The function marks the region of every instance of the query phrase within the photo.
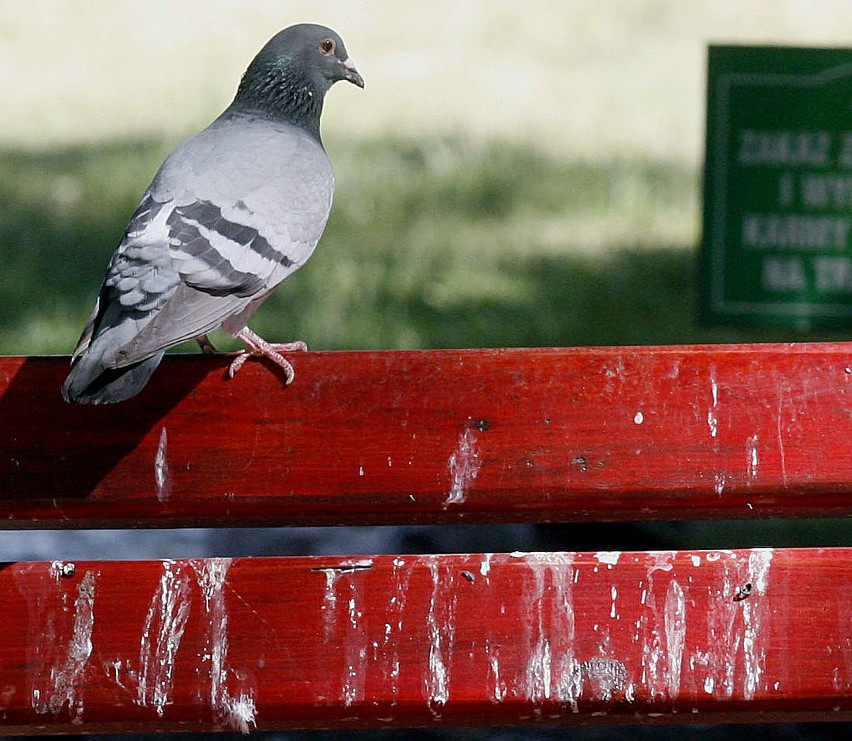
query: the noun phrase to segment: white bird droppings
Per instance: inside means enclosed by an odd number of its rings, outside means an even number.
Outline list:
[[[175,662],[190,611],[191,599],[189,578],[171,561],[164,561],[160,581],[150,603],[140,644],[139,661],[139,671],[136,703],[141,706],[153,705],[161,718],[171,695]]]
[[[529,604],[530,619],[524,627],[528,656],[523,690],[528,700],[538,704],[553,698],[570,706],[574,712],[578,711],[577,702],[583,690],[583,675],[580,663],[574,655],[575,625],[573,594],[574,554],[530,553],[525,556],[529,574],[522,598]]]
[[[74,603],[73,622],[67,644],[63,646],[55,643],[61,637],[56,635],[52,617],[48,619],[48,630],[40,639],[45,653],[53,654],[53,663],[48,672],[42,671],[37,677],[32,690],[33,709],[37,712],[58,714],[66,704],[74,719],[80,719],[83,711],[82,676],[92,652],[92,634],[94,625],[95,573],[87,570],[76,589],[78,595]]]
[[[750,599],[742,601],[744,631],[743,636],[743,651],[745,670],[745,679],[743,693],[746,700],[753,700],[765,667],[765,653],[766,635],[762,628],[767,609],[765,601],[760,599]],[[752,549],[749,556],[748,565],[749,579],[756,597],[764,595],[767,590],[770,567],[774,552],[771,548]]]
[[[256,706],[252,695],[242,692],[236,697],[227,696],[224,701],[225,705],[225,714],[228,719],[230,727],[234,730],[246,735],[256,726]]]
[[[676,700],[679,695],[681,679],[681,670],[686,631],[686,615],[685,596],[683,590],[676,580],[672,580],[667,590],[665,608],[665,626],[668,691],[670,700]]]
[[[746,449],[747,449],[747,473],[750,479],[755,479],[758,475],[759,462],[758,443],[758,435],[756,433],[748,438]]]
[[[455,634],[455,616],[457,596],[454,587],[454,573],[448,570],[441,579],[438,560],[430,557],[422,557],[428,565],[432,581],[432,591],[427,619],[427,623],[430,645],[428,664],[428,671],[425,678],[425,691],[429,706],[434,715],[439,716],[440,710],[447,702],[450,696],[449,683],[451,668],[450,661]]]
[[[457,449],[451,455],[448,460],[448,464],[451,486],[444,504],[445,507],[454,504],[461,504],[466,500],[467,490],[478,474],[481,464],[478,451],[476,430],[472,427],[467,427],[459,437]]]
[[[210,657],[210,700],[212,709],[231,730],[247,733],[255,726],[256,710],[252,688],[238,685],[236,694],[232,694],[228,676],[243,677],[243,672],[235,672],[228,663],[229,641],[229,614],[224,591],[228,571],[233,560],[229,558],[214,558],[191,562],[197,573],[198,583],[204,598],[205,611],[208,618],[208,630],[205,650]],[[243,686],[245,679],[238,683]]]
[[[716,438],[718,433],[718,419],[717,415],[718,399],[718,384],[715,375],[715,369],[711,369],[711,390],[712,404],[710,409],[707,414],[707,422],[710,432],[711,438]]]
[[[154,461],[154,475],[157,499],[161,502],[168,501],[171,491],[171,477],[167,458],[168,436],[166,427],[164,426],[161,431],[158,445]]]
[[[594,557],[598,560],[599,563],[613,566],[617,565],[621,555],[621,551],[602,551],[594,553]]]

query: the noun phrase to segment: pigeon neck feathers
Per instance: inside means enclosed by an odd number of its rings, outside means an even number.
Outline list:
[[[323,78],[313,79],[308,70],[291,58],[280,57],[271,64],[258,64],[262,55],[258,55],[243,77],[236,96],[230,108],[232,112],[253,114],[266,118],[285,121],[309,132],[316,140],[320,141],[320,121],[325,93],[330,86]]]
[[[301,24],[285,29],[272,38],[259,52],[244,74],[229,112],[256,115],[271,119],[285,121],[307,131],[320,142],[320,120],[325,94],[337,80],[346,80],[360,87],[364,86],[363,79],[349,59],[343,42],[335,32],[325,27],[313,24]]]

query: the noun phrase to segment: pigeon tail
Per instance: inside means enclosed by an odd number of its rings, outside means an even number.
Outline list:
[[[103,356],[93,356],[90,351],[75,364],[62,386],[62,395],[67,402],[86,404],[103,404],[120,402],[138,394],[145,385],[159,364],[165,353],[161,352],[135,364],[120,368],[110,368],[103,361]]]

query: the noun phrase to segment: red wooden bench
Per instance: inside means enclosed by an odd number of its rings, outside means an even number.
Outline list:
[[[6,564],[0,572],[0,729],[4,734],[231,729],[343,728],[444,725],[852,720],[852,548],[835,547],[645,552],[539,552],[78,562],[60,560]],[[234,380],[225,380],[226,358],[168,357],[142,396],[114,408],[64,405],[58,390],[68,366],[64,358],[0,359],[0,521],[8,528],[53,528],[675,520],[852,515],[852,343],[793,345],[341,353],[309,353],[297,358],[297,382],[285,389],[278,374],[261,362],[249,363]]]

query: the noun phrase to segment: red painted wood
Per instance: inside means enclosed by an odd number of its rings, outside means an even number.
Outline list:
[[[4,733],[241,728],[347,727],[476,724],[627,722],[701,722],[852,718],[852,549],[758,550],[712,552],[489,554],[358,558],[285,558],[148,562],[18,563],[0,570],[0,602],[7,617],[0,632],[0,727]]]
[[[68,364],[64,358],[6,358],[0,360],[0,517],[4,527],[351,523],[592,520],[852,515],[852,343],[825,344],[566,349],[309,353],[295,358],[297,381],[285,389],[280,374],[263,362],[251,362],[232,380],[225,379],[228,358],[168,357],[140,397],[113,407],[66,406],[58,392]]]

